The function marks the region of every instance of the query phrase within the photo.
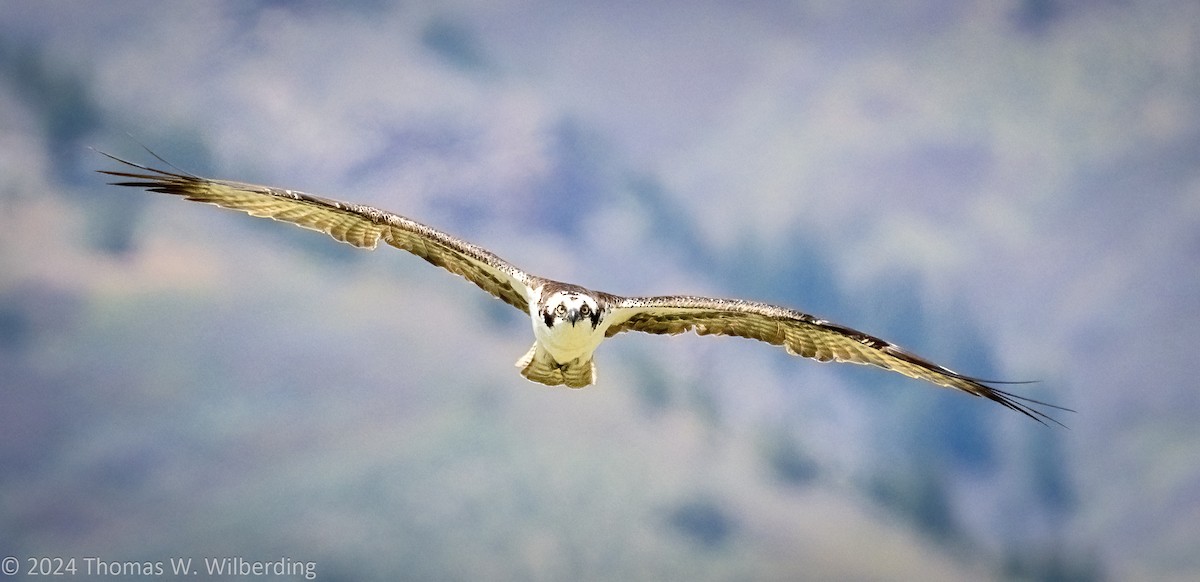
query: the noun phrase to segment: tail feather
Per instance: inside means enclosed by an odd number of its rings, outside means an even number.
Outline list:
[[[582,388],[593,384],[597,377],[593,360],[581,361],[579,358],[566,363],[559,363],[536,342],[525,355],[515,365],[521,369],[521,374],[529,380],[550,386],[565,385],[572,388]]]

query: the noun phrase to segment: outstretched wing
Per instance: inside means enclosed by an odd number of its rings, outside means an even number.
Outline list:
[[[526,313],[536,278],[518,269],[489,251],[407,218],[369,206],[348,203],[290,190],[231,181],[204,178],[180,172],[172,172],[140,165],[100,152],[113,160],[144,172],[99,171],[106,174],[131,180],[111,183],[117,185],[142,188],[245,212],[253,216],[271,218],[325,233],[337,240],[360,248],[375,249],[380,239],[393,246],[410,252],[433,264],[465,278],[491,294]]]
[[[612,322],[606,333],[608,337],[624,331],[637,331],[656,334],[677,334],[693,330],[700,335],[726,335],[753,339],[784,347],[788,353],[818,360],[873,365],[918,379],[990,399],[1045,424],[1046,420],[1061,425],[1058,421],[1030,405],[1040,405],[1061,410],[1068,409],[1018,396],[987,385],[986,381],[962,375],[924,359],[882,339],[793,310],[767,304],[737,300],[682,296],[617,298],[609,316]]]

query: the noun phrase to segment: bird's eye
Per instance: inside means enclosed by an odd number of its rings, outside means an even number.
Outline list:
[[[556,307],[555,312],[556,314],[561,316],[566,314],[567,310],[566,305],[561,303]]]
[[[583,304],[580,309],[580,313],[585,316],[589,315],[590,313],[590,308],[587,304]]]

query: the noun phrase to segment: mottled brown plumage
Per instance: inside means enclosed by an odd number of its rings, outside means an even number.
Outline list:
[[[462,277],[530,316],[537,341],[517,364],[525,378],[548,385],[588,386],[596,379],[593,351],[604,338],[629,330],[661,335],[694,331],[700,335],[725,335],[752,339],[783,347],[788,353],[818,360],[872,365],[997,402],[1038,421],[1060,423],[1032,405],[1070,410],[1018,396],[987,385],[996,383],[965,376],[921,358],[879,338],[790,309],[757,302],[687,296],[623,297],[530,275],[487,250],[407,218],[369,206],[348,203],[284,189],[224,180],[216,180],[144,166],[103,154],[141,172],[105,171],[101,173],[128,179],[112,184],[146,189],[290,223],[327,234],[340,242],[371,250],[382,240]]]
[[[404,217],[372,207],[333,200],[296,191],[233,181],[208,179],[187,174],[164,171],[137,164],[100,152],[113,160],[145,171],[151,174],[101,170],[104,174],[133,179],[110,184],[141,188],[245,212],[253,216],[271,218],[325,233],[337,240],[363,249],[374,249],[381,238],[389,245],[408,251],[437,266],[464,277],[498,298],[523,311],[529,309],[524,288],[530,285],[530,277],[486,250]]]

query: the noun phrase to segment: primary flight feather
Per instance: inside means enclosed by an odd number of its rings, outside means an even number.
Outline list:
[[[343,202],[292,190],[232,181],[212,179],[140,165],[100,152],[113,160],[139,171],[100,171],[124,179],[111,184],[146,189],[290,223],[325,233],[341,242],[373,250],[381,240],[462,277],[530,316],[536,342],[516,364],[527,379],[551,386],[586,387],[597,380],[593,352],[604,339],[625,331],[673,335],[693,330],[700,335],[727,335],[752,339],[783,347],[790,354],[818,360],[872,365],[991,400],[1043,423],[1057,421],[1033,406],[1070,410],[1019,396],[988,385],[998,383],[965,376],[912,354],[885,340],[787,308],[750,301],[687,296],[624,297],[532,275],[521,270],[487,250],[407,218],[374,207]]]

